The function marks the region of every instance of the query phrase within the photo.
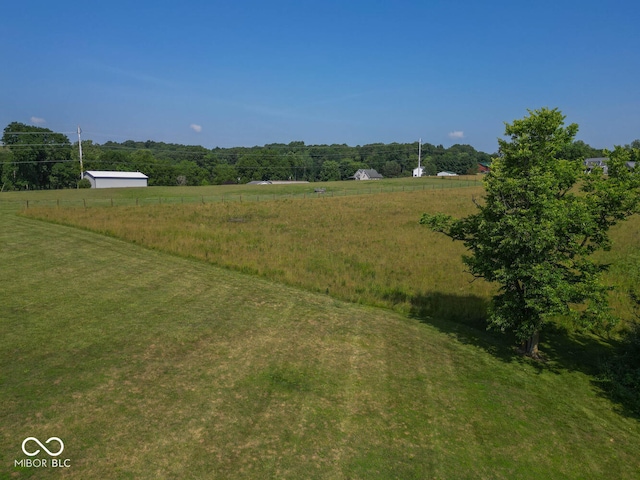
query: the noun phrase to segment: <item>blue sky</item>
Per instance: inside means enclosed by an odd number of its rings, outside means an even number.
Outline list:
[[[640,139],[640,5],[639,1],[539,0],[535,2],[503,1],[269,1],[146,1],[72,2],[63,0],[12,2],[3,5],[0,23],[0,129],[13,121],[43,126],[56,131],[72,132],[81,124],[84,139],[97,141],[151,140],[216,147],[249,146],[302,140],[308,144],[404,142],[422,141],[437,144],[465,143],[492,154],[507,122],[525,116],[528,108],[558,107],[570,122],[580,124],[579,138],[599,149]]]

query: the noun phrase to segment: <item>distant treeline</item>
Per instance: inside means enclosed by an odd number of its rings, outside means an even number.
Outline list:
[[[359,169],[375,169],[386,178],[412,176],[413,169],[418,166],[418,142],[403,144],[398,143],[384,144],[380,143],[353,147],[344,144],[324,145],[306,145],[302,140],[285,144],[271,144],[259,147],[208,148],[150,141],[142,142],[135,141],[96,143],[89,140],[82,142],[84,170],[141,171],[149,177],[149,185],[194,185],[246,183],[253,180],[289,180],[324,181],[347,180]],[[80,178],[79,149],[76,141],[73,145],[66,135],[43,128],[13,122],[4,129],[0,151],[0,182],[3,190],[75,188]],[[447,148],[426,143],[422,145],[422,165],[427,176],[444,170],[462,174],[472,174],[478,172],[478,163],[491,163],[491,155],[476,150],[471,146],[457,144]],[[601,152],[578,140],[566,156],[587,158],[601,156]]]

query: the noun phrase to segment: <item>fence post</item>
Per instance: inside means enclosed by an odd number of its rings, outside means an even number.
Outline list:
[[[86,210],[86,199],[83,198],[84,209],[85,208]]]
[[[29,206],[29,200],[26,200],[26,207],[28,210]]]

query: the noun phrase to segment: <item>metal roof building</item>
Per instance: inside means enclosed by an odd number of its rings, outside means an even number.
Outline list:
[[[148,184],[148,177],[144,174],[140,172],[101,171],[85,171],[83,177],[84,178],[89,180],[92,188],[112,188],[135,187],[146,187]]]

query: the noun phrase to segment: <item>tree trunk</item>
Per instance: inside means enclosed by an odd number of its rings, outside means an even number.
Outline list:
[[[539,342],[539,332],[536,330],[522,345],[523,350],[526,355],[536,359],[539,358],[538,346]]]

